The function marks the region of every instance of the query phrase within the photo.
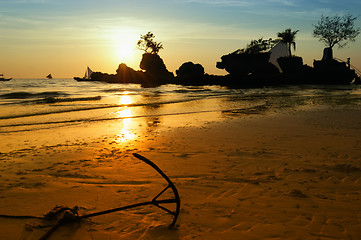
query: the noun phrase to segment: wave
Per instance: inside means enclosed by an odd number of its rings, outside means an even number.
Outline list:
[[[68,95],[68,94],[60,92],[43,92],[39,93],[23,92],[11,92],[13,93],[9,93],[0,95],[0,98],[5,99],[24,99],[35,98],[39,98],[43,97],[44,98],[49,97],[64,96]]]
[[[197,93],[212,92],[212,90],[210,89],[201,89],[191,88],[189,89],[184,89],[174,90],[175,93]]]
[[[41,100],[38,100],[39,103],[55,103],[70,102],[87,101],[94,101],[101,100],[101,96],[97,96],[93,97],[88,97],[70,98],[62,98],[48,97]]]
[[[82,111],[86,111],[103,109],[107,109],[123,107],[151,107],[170,104],[189,102],[201,99],[200,97],[194,97],[192,98],[182,99],[163,101],[147,103],[120,104],[107,104],[91,105],[79,106],[73,105],[73,108],[60,109],[52,110],[41,112],[33,112],[29,113],[15,114],[0,116],[0,120],[5,120],[21,118],[27,117],[42,116],[54,114],[69,113],[73,113]],[[46,104],[44,103],[60,103],[65,102],[88,101],[93,101],[101,99],[100,95],[95,97],[73,98],[48,98],[32,101],[33,102]]]
[[[40,104],[59,103],[70,102],[89,101],[98,101],[102,99],[101,96],[87,97],[67,98],[62,98],[51,96],[49,97],[42,98],[40,99],[32,100],[28,100],[17,102],[10,102],[0,103],[0,107],[2,105],[7,105],[26,104]],[[29,98],[31,97],[24,97],[25,95],[21,96],[20,95],[18,99],[22,99]],[[5,98],[10,99],[15,99],[14,97],[10,96],[9,98],[5,97]],[[40,96],[45,96],[43,95],[37,95]],[[1,120],[1,116],[0,118]]]
[[[92,106],[86,107],[79,107],[75,109],[61,109],[52,111],[44,112],[31,113],[17,114],[4,116],[0,116],[0,120],[11,119],[21,118],[28,117],[39,116],[55,114],[64,113],[74,112],[92,110],[103,109],[108,108],[112,108],[128,106],[129,105],[101,105],[103,106],[98,106],[90,107]]]
[[[186,115],[195,114],[207,113],[218,112],[228,114],[232,114],[239,113],[248,115],[257,112],[262,112],[267,107],[263,104],[254,106],[242,108],[222,109],[215,109],[205,110],[191,111],[179,112],[165,113],[153,114],[137,115],[121,117],[111,117],[89,118],[81,118],[69,120],[47,121],[42,122],[28,123],[10,124],[2,125],[3,128],[10,127],[28,127],[37,126],[37,129],[46,129],[53,128],[49,125],[53,125],[54,128],[58,127],[60,124],[65,125],[69,125],[82,123],[89,122],[98,122],[119,120],[128,119],[147,118],[151,117],[172,116]],[[0,131],[0,133],[8,133],[17,132],[32,131],[36,129],[31,128],[29,129],[19,129],[17,130],[13,129],[8,131],[4,130],[5,131]]]
[[[105,89],[101,90],[102,92],[109,93],[122,93],[127,92],[127,95],[136,95],[138,91],[142,91],[142,89],[125,88],[125,87],[123,88],[117,88]]]

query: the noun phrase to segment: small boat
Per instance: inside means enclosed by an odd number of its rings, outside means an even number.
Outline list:
[[[48,79],[52,79],[53,78],[51,74],[50,74],[46,76]]]
[[[1,75],[0,73],[0,81],[9,81],[13,78],[4,78],[2,73]]]
[[[85,72],[85,74],[83,78],[78,77],[74,77],[75,80],[80,81],[91,81],[91,76],[93,72],[88,66]]]

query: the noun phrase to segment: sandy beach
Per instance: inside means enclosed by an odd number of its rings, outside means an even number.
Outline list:
[[[336,240],[361,240],[361,41],[361,0],[325,0],[311,1],[281,0],[196,0],[110,1],[0,0],[0,148],[0,240]]]
[[[53,233],[49,239],[273,239],[361,239],[361,150],[361,107],[351,106],[319,106],[255,114],[250,115],[242,111],[224,112],[222,121],[186,121],[184,116],[166,116],[161,119],[148,119],[146,125],[136,118],[126,131],[119,131],[121,124],[117,122],[100,123],[91,129],[86,124],[62,128],[61,133],[50,134],[48,129],[34,137],[31,132],[13,133],[3,140],[0,156],[0,214],[41,216],[56,206],[79,207],[80,215],[150,200],[167,185],[164,179],[150,167],[134,157],[131,153],[138,153],[152,160],[172,179],[179,192],[181,200],[181,210],[175,229],[167,229],[173,218],[156,207],[146,206],[109,214],[62,226]],[[0,218],[0,239],[38,239],[50,229],[42,220]],[[182,127],[171,127],[171,121],[185,121]],[[207,119],[207,113],[200,113],[192,117]]]

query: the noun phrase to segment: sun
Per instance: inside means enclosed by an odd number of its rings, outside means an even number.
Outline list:
[[[110,28],[104,36],[108,44],[110,52],[112,57],[112,61],[117,64],[124,63],[130,66],[137,66],[136,62],[138,61],[139,57],[139,51],[137,48],[137,43],[139,39],[139,35],[137,29],[129,28],[123,28],[113,27],[115,28]]]
[[[116,57],[122,62],[126,63],[132,61],[135,55],[135,48],[134,43],[120,42],[116,47]]]

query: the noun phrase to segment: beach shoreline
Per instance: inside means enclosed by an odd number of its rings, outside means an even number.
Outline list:
[[[77,130],[86,131],[86,125],[79,125],[70,130],[72,138],[57,141],[56,135],[49,137],[48,145],[34,141],[7,152],[1,150],[0,214],[41,216],[57,205],[72,207],[78,205],[82,214],[149,200],[162,190],[166,182],[150,167],[131,156],[135,152],[141,154],[155,162],[172,180],[177,187],[181,198],[181,212],[174,231],[166,228],[172,218],[153,207],[145,207],[95,218],[75,226],[65,226],[58,229],[51,239],[246,239],[360,239],[361,218],[359,202],[361,197],[360,127],[361,108],[357,106],[319,106],[248,115],[241,112],[230,112],[219,121],[204,121],[200,123],[174,127],[162,125],[162,121],[150,119],[148,125],[127,139],[118,132],[107,132],[101,137],[77,139]],[[17,220],[0,218],[0,239],[37,239],[47,230],[34,227],[34,220]],[[24,132],[23,139],[30,138],[31,132]]]

